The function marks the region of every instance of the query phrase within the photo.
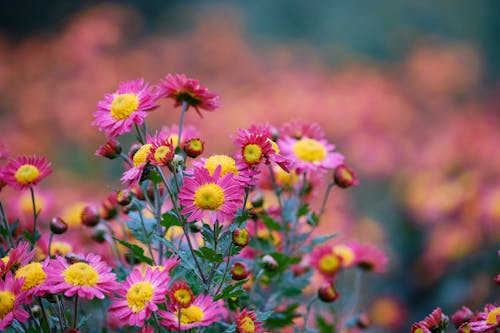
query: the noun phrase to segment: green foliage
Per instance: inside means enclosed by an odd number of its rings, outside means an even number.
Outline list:
[[[134,244],[129,243],[125,241],[119,239],[115,237],[113,237],[116,241],[127,248],[131,250],[134,257],[136,259],[141,262],[148,263],[146,264],[152,265],[154,264],[153,260],[150,258],[144,255],[144,250],[140,247]]]

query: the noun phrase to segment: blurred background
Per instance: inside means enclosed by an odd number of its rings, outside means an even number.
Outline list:
[[[154,84],[168,73],[186,73],[220,95],[223,107],[201,119],[194,113],[187,113],[187,122],[197,127],[206,141],[206,152],[232,153],[235,149],[229,137],[239,128],[246,128],[255,123],[267,122],[278,127],[292,118],[319,123],[361,179],[359,188],[333,194],[321,230],[338,230],[359,240],[379,244],[391,257],[388,274],[366,277],[360,308],[366,309],[373,324],[369,332],[405,332],[438,305],[450,315],[463,304],[479,311],[486,302],[500,301],[500,292],[491,280],[500,270],[500,149],[500,2],[493,0],[401,1],[397,0],[313,1],[152,1],[0,1],[0,158],[25,154],[47,155],[56,173],[37,188],[45,219],[59,214],[76,227],[83,203],[102,201],[112,189],[118,188],[122,165],[94,157],[95,150],[106,140],[91,124],[97,101],[117,88],[118,82],[143,77]],[[179,113],[166,101],[146,119],[152,129],[177,123]],[[5,188],[0,195],[7,198],[10,212],[22,218],[31,208],[29,198]]]

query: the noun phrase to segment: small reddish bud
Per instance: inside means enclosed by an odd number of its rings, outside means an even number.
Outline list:
[[[262,259],[262,261],[261,261],[264,268],[270,271],[273,271],[277,269],[278,267],[278,262],[270,255],[265,255]]]
[[[99,227],[95,229],[92,234],[92,239],[98,243],[103,243],[106,241],[107,231],[104,227]]]
[[[498,285],[500,286],[500,273],[494,278],[494,282]]]
[[[342,188],[347,188],[353,186],[357,186],[359,182],[356,173],[343,164],[337,166],[334,172],[334,180],[336,185]]]
[[[117,202],[119,205],[124,206],[128,205],[132,200],[132,191],[128,189],[124,189],[117,192],[117,197],[116,195]]]
[[[195,158],[202,154],[204,150],[204,141],[198,138],[192,138],[185,141],[183,147],[184,151],[186,155],[192,158]]]
[[[325,282],[318,290],[318,296],[320,300],[326,303],[329,303],[333,302],[338,299],[340,295],[337,292],[333,284],[333,282]]]
[[[94,227],[95,226],[99,223],[100,219],[100,217],[99,213],[95,207],[88,205],[89,206],[85,206],[81,212],[81,223],[86,226],[90,227]]]
[[[108,220],[112,219],[117,216],[118,212],[117,192],[114,192],[109,195],[106,198],[101,204],[99,208],[99,212],[102,218],[106,220]]]
[[[233,244],[242,248],[247,246],[249,242],[250,238],[249,232],[246,229],[242,228],[241,229],[237,229],[232,232],[232,238]]]
[[[235,262],[237,263],[234,263],[231,269],[232,280],[238,280],[236,281],[242,280],[248,277],[250,273],[250,272],[248,268],[244,263],[240,262]]]
[[[366,313],[362,313],[357,317],[356,322],[356,326],[361,329],[365,329],[369,327],[370,325],[370,320],[367,314]]]
[[[66,232],[68,228],[67,222],[66,224],[63,219],[59,217],[55,217],[51,220],[50,225],[50,229],[53,234],[62,234]]]
[[[120,155],[122,151],[122,148],[120,142],[114,139],[110,139],[95,152],[95,155],[98,156],[105,157],[109,159],[114,159]]]
[[[462,305],[461,309],[457,310],[451,317],[451,321],[455,327],[456,328],[458,329],[462,324],[470,320],[474,314],[473,313],[468,307]]]

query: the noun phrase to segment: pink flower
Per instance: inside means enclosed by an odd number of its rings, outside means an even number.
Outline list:
[[[338,254],[334,253],[332,247],[327,245],[322,245],[315,247],[311,254],[311,265],[315,267],[322,275],[329,279],[333,278],[342,266],[342,259]]]
[[[500,308],[493,304],[486,304],[483,312],[478,313],[476,318],[470,322],[470,331],[474,333],[487,332],[492,329],[496,328],[500,328]]]
[[[373,245],[367,244],[359,244],[352,242],[347,246],[350,246],[354,252],[354,264],[367,271],[371,271],[377,273],[385,273],[388,259],[385,253],[379,248]]]
[[[107,136],[111,138],[118,136],[131,130],[133,124],[141,124],[147,115],[146,111],[150,111],[158,107],[157,101],[158,95],[152,91],[154,88],[145,83],[143,79],[139,79],[120,83],[117,91],[112,94],[105,94],[104,99],[97,104],[98,109],[94,114],[95,119],[92,124],[99,127],[99,131],[104,131]]]
[[[254,311],[249,311],[246,309],[240,312],[239,308],[236,315],[238,317],[236,318],[237,332],[240,333],[264,333],[264,329],[261,321],[257,321],[257,316]]]
[[[443,314],[441,309],[438,307],[433,310],[431,314],[426,317],[421,321],[413,324],[411,328],[411,333],[428,333],[443,329],[448,325],[449,319],[445,314]]]
[[[59,256],[52,260],[46,270],[47,274],[48,290],[51,294],[64,293],[65,296],[70,297],[77,295],[82,298],[91,299],[95,298],[104,299],[105,295],[111,295],[118,285],[116,281],[115,273],[111,273],[111,267],[101,260],[100,256],[90,253],[86,257],[76,256],[66,257],[64,258]]]
[[[26,265],[32,260],[35,255],[35,250],[30,250],[31,246],[29,242],[25,241],[21,241],[17,246],[10,250],[7,256],[0,259],[0,277],[4,276],[12,267],[17,267]]]
[[[207,213],[212,224],[217,220],[221,222],[227,219],[232,219],[237,210],[242,203],[243,190],[230,172],[221,177],[222,167],[218,165],[212,175],[206,168],[195,168],[192,173],[192,177],[184,177],[184,184],[180,190],[179,197],[181,205],[185,207],[181,211],[182,214],[189,214],[187,221],[190,222],[201,219]]]
[[[218,95],[208,92],[207,88],[200,85],[198,80],[188,78],[183,74],[167,74],[166,78],[161,80],[159,86],[161,91],[160,93],[161,97],[171,98],[175,100],[174,108],[175,107],[181,106],[184,101],[190,106],[194,107],[197,113],[202,117],[200,110],[201,109],[208,111],[212,111],[220,107],[220,103],[218,101]]]
[[[50,260],[47,258],[42,262],[32,262],[22,266],[16,270],[15,275],[15,279],[23,279],[22,291],[25,291],[29,299],[34,295],[41,296],[45,294],[47,290],[47,277],[46,270]]]
[[[29,301],[26,296],[26,293],[21,290],[23,283],[23,279],[15,279],[9,271],[4,280],[0,278],[0,330],[4,330],[12,323],[13,319],[23,323],[29,318],[29,314],[23,309],[22,305],[28,303]]]
[[[165,303],[165,295],[168,290],[168,285],[170,278],[168,270],[153,269],[148,266],[143,274],[139,268],[134,269],[116,292],[119,297],[112,299],[112,304],[109,309],[111,316],[116,316],[121,320],[123,325],[139,326],[143,326],[145,321],[149,318],[152,312],[158,311],[157,304]]]
[[[35,156],[30,157],[26,156],[21,156],[16,159],[10,159],[8,163],[3,170],[3,178],[6,183],[19,190],[29,188],[36,185],[44,178],[51,174],[53,172],[50,168],[51,164],[43,156],[42,158]]]
[[[160,324],[172,330],[187,330],[198,327],[203,327],[208,326],[216,321],[223,319],[226,313],[224,306],[221,300],[214,302],[210,296],[206,295],[198,295],[188,308],[182,308],[169,311],[158,311],[158,315],[161,317]]]

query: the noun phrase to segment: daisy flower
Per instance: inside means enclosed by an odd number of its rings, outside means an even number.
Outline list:
[[[219,320],[223,319],[226,313],[224,306],[221,300],[214,302],[210,296],[206,295],[198,295],[188,308],[182,308],[171,311],[158,311],[158,315],[161,317],[160,324],[172,330],[189,330],[193,328],[209,326],[211,324]]]
[[[111,315],[118,317],[122,321],[123,325],[138,326],[143,326],[145,321],[149,318],[152,312],[156,312],[158,308],[157,304],[165,303],[165,295],[168,289],[167,284],[171,280],[167,270],[161,271],[158,269],[153,270],[148,266],[143,274],[139,268],[135,268],[121,285],[121,286],[116,292],[119,297],[112,299],[112,303],[109,309]]]
[[[221,177],[222,170],[222,166],[217,166],[212,175],[206,168],[195,168],[192,173],[192,177],[185,177],[183,185],[180,190],[179,197],[180,202],[183,207],[181,214],[189,214],[187,221],[190,222],[201,219],[208,212],[209,218],[213,224],[217,220],[222,221],[226,219],[232,219],[237,210],[242,203],[243,191],[240,185],[234,178],[232,173],[228,173]]]
[[[159,166],[167,166],[172,160],[174,156],[175,148],[173,145],[172,140],[165,137],[157,137],[152,141],[152,145],[149,153],[148,160],[153,164]]]
[[[5,276],[5,280],[0,279],[0,330],[4,330],[12,323],[13,319],[23,323],[29,318],[29,314],[23,309],[22,305],[28,303],[26,296],[26,293],[21,290],[23,283],[23,279],[16,279],[13,277],[11,271]]]
[[[178,280],[173,283],[168,292],[169,297],[175,308],[185,308],[189,307],[195,298],[195,297],[191,289],[187,284],[186,280],[180,281]]]
[[[377,273],[385,273],[388,259],[385,253],[379,248],[375,246],[367,244],[362,244],[352,243],[349,245],[354,252],[354,264],[367,271],[371,271]]]
[[[333,278],[341,267],[342,261],[341,257],[334,253],[332,247],[327,245],[323,245],[315,248],[311,254],[311,265],[317,269],[322,275],[328,278]]]
[[[249,311],[246,309],[240,312],[238,308],[236,317],[237,333],[264,333],[264,330],[262,326],[262,322],[257,320],[257,316],[254,311]]]
[[[35,255],[36,250],[30,250],[31,246],[29,242],[25,241],[21,241],[17,246],[10,250],[10,251],[7,255],[0,259],[0,277],[5,275],[11,268],[17,269],[18,267],[26,265],[32,260]]]
[[[338,166],[343,163],[344,157],[342,154],[333,152],[335,146],[329,143],[324,139],[316,139],[309,137],[302,137],[298,139],[287,136],[279,140],[278,143],[283,155],[291,160],[292,166],[296,169],[298,173],[309,171],[313,172],[321,170],[335,169]]]
[[[489,332],[490,330],[495,331],[494,329],[500,327],[500,308],[492,304],[487,304],[484,309],[485,310],[477,315],[478,318],[470,322],[470,331],[475,333],[484,332]]]
[[[24,281],[21,290],[26,292],[26,294],[30,297],[33,295],[41,296],[45,294],[46,290],[46,282],[45,284],[47,278],[46,269],[49,263],[49,259],[48,258],[42,262],[32,262],[25,265],[16,270],[15,275],[15,279],[24,279]]]
[[[6,183],[19,190],[29,188],[36,185],[44,178],[51,174],[53,172],[50,168],[51,164],[43,157],[31,156],[33,157],[21,156],[16,159],[10,159],[8,163],[3,170],[3,178]]]
[[[96,156],[104,157],[110,159],[114,159],[120,155],[122,151],[121,143],[113,138],[110,138],[108,141],[96,150],[95,155]]]
[[[77,295],[82,298],[91,299],[95,298],[104,299],[105,295],[111,295],[117,287],[115,274],[111,272],[111,267],[101,260],[100,256],[90,253],[83,257],[76,257],[66,255],[65,258],[59,256],[52,260],[46,270],[48,286],[48,291],[53,294],[62,293],[67,297],[71,297]]]
[[[160,93],[161,97],[171,98],[175,100],[174,108],[180,106],[185,102],[190,106],[194,107],[197,113],[202,117],[200,110],[201,109],[208,111],[213,111],[221,106],[218,100],[218,95],[208,92],[207,88],[200,85],[198,80],[188,78],[183,74],[168,74],[164,79],[160,80],[159,86],[161,91]]]
[[[158,105],[156,102],[158,95],[152,91],[154,88],[145,83],[143,79],[129,81],[120,83],[117,92],[110,94],[105,94],[104,99],[98,102],[97,106],[98,110],[94,114],[95,119],[92,124],[99,127],[99,131],[104,131],[107,136],[111,138],[118,136],[124,133],[129,132],[134,124],[141,124],[147,115],[147,111],[155,109]]]

